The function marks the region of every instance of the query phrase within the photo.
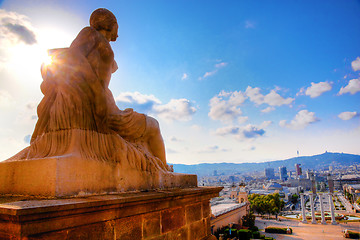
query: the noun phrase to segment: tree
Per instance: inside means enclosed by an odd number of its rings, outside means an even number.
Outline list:
[[[252,194],[248,197],[250,204],[251,202],[251,210],[255,212],[256,212],[262,216],[266,213],[267,213],[270,218],[271,214],[276,215],[276,219],[278,214],[284,206],[285,204],[284,202],[281,198],[280,200],[280,196],[278,193],[277,193],[266,195]]]
[[[291,198],[291,202],[294,204],[296,204],[298,201],[299,196],[297,194],[293,194]]]
[[[251,212],[249,212],[249,213],[243,216],[242,219],[242,224],[243,226],[251,228],[255,226],[255,215]]]

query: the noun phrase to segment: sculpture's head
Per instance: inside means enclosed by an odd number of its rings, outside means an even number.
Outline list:
[[[117,20],[114,14],[110,11],[104,8],[99,8],[92,13],[90,17],[90,26],[95,28],[97,30],[106,32],[107,37],[109,41],[114,41],[117,39],[118,35],[117,36],[118,31],[118,27]]]

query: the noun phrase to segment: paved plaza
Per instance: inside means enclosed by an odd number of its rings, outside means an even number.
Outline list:
[[[257,217],[255,223],[261,233],[269,237],[273,237],[279,240],[296,240],[300,239],[309,240],[320,240],[324,239],[329,240],[344,240],[343,234],[343,230],[347,229],[351,231],[360,231],[360,222],[354,222],[342,223],[335,225],[333,225],[328,221],[326,225],[318,223],[316,224],[312,224],[308,221],[310,223],[304,224],[297,220],[293,220],[282,218],[280,222],[273,219],[269,220]],[[285,227],[290,226],[293,230],[293,234],[289,235],[283,234],[275,234],[265,233],[264,230],[267,226]]]

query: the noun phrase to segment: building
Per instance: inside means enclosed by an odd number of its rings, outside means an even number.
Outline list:
[[[328,174],[327,178],[328,182],[329,191],[332,195],[334,192],[334,182],[332,178],[331,174]]]
[[[250,209],[250,205],[249,202],[237,203],[230,202],[226,203],[218,203],[211,206],[211,219],[210,221],[212,234],[218,230],[223,227],[228,226],[230,225],[228,224],[233,224],[242,225],[242,217],[249,213]]]
[[[351,194],[352,198],[352,202],[356,202],[356,201],[360,196],[360,184],[346,184],[343,186],[343,190],[345,193],[345,191]]]
[[[265,188],[267,191],[272,190],[276,190],[281,191],[283,190],[283,186],[278,183],[274,182],[269,183],[266,187],[265,185]]]
[[[288,179],[287,172],[287,171],[286,167],[282,166],[283,167],[279,167],[279,172],[280,180],[285,181]]]
[[[295,169],[296,177],[299,178],[300,178],[300,177],[302,174],[302,170],[300,166],[302,165],[300,164],[295,164]]]
[[[274,179],[275,175],[274,172],[274,168],[265,168],[265,177],[268,179]]]
[[[360,175],[358,174],[348,174],[346,175],[341,175],[337,178],[334,179],[334,188],[338,190],[341,190],[345,184],[360,184]]]
[[[290,187],[302,187],[303,190],[310,190],[312,186],[311,181],[310,179],[291,179],[286,182],[289,183]]]

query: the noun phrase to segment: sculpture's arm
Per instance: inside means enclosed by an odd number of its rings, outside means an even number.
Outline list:
[[[93,49],[96,46],[97,42],[96,35],[96,31],[94,28],[90,27],[84,27],[79,33],[70,46],[71,49],[75,49],[80,52],[80,53],[86,57],[88,56],[88,55]]]
[[[85,80],[88,82],[90,88],[94,95],[95,107],[96,114],[103,119],[107,113],[106,101],[106,97],[104,85],[100,75],[99,77],[99,71],[93,63],[97,61],[88,62],[97,78],[89,78]],[[91,27],[86,27],[82,29],[71,45],[70,48],[81,54],[87,58],[94,50],[94,49],[98,47],[99,42],[98,35],[95,29]]]

